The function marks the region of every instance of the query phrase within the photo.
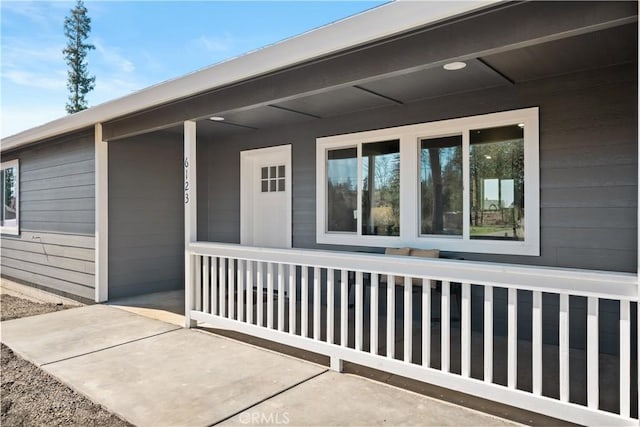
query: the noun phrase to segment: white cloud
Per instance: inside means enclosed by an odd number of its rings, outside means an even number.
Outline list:
[[[105,64],[114,68],[116,72],[127,73],[133,73],[136,68],[133,62],[121,54],[118,49],[105,45],[101,39],[94,39],[93,41],[100,60],[104,61]]]
[[[66,74],[62,71],[56,71],[50,74],[36,73],[28,71],[12,70],[5,71],[2,72],[2,77],[14,84],[35,88],[50,90],[63,90],[66,86]]]
[[[207,51],[211,53],[218,53],[227,52],[231,50],[233,46],[233,39],[230,34],[225,33],[222,37],[215,37],[203,35],[196,39],[195,42],[196,47],[203,48]]]

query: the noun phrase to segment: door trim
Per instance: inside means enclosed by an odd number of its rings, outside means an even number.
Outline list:
[[[287,231],[286,240],[287,244],[284,248],[292,248],[292,187],[293,177],[291,165],[291,144],[265,148],[240,151],[240,244],[253,246],[252,237],[253,228],[251,212],[252,214],[252,203],[253,187],[257,181],[253,175],[255,160],[264,155],[277,154],[282,154],[286,157],[285,164],[288,177],[285,181],[286,213]]]

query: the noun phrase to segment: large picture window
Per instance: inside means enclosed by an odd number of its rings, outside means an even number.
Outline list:
[[[532,255],[539,255],[539,173],[538,108],[525,109],[323,138],[317,139],[317,243],[371,246],[410,246],[420,248],[434,248],[447,251]]]
[[[0,211],[0,232],[7,234],[19,234],[19,171],[18,160],[13,161],[5,162],[0,164],[0,177],[1,185],[0,194],[2,201],[2,205]]]

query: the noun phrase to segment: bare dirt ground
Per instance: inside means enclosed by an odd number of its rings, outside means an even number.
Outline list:
[[[16,426],[132,426],[130,424],[74,391],[34,365],[17,356],[10,348],[2,344],[0,357],[1,391],[0,395],[1,413],[0,423],[3,427]],[[54,304],[41,304],[7,295],[0,295],[0,320],[7,320],[71,308]]]

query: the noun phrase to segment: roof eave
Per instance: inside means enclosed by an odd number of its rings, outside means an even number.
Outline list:
[[[134,93],[24,131],[1,140],[1,152],[12,150],[25,145],[82,129],[120,117],[220,87],[319,58],[448,19],[494,4],[503,0],[478,0],[447,2],[443,1],[434,2],[410,1],[399,0],[347,18],[238,57],[214,65],[178,78],[146,88]]]

